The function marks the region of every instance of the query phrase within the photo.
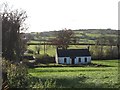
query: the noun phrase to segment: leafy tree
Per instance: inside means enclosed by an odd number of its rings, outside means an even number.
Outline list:
[[[16,9],[17,10],[11,10],[9,9],[7,4],[4,4],[3,7],[3,12],[1,12],[0,16],[2,19],[2,47],[3,45],[2,50],[2,54],[3,58],[7,59],[8,60],[13,61],[13,59],[16,63],[16,61],[19,62],[20,60],[20,58],[23,52],[24,43],[23,40],[22,41],[20,34],[22,30],[23,32],[26,28],[24,26],[24,21],[26,20],[27,16],[25,11]]]

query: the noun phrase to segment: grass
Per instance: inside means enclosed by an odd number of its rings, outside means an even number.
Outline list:
[[[50,56],[54,57],[56,53],[56,47],[51,45],[46,45],[45,48],[45,53],[49,55]],[[69,45],[69,48],[67,49],[79,49],[88,48],[88,45]],[[29,44],[28,49],[35,51],[33,52],[36,52],[36,45],[30,45]],[[40,45],[40,54],[44,55],[44,45]],[[105,52],[105,56],[106,54],[106,50],[110,48],[109,46],[104,46],[103,49],[104,47],[103,52]],[[96,50],[94,50],[95,48],[95,46],[90,46],[90,50],[91,52]],[[93,41],[92,43],[94,43]],[[91,41],[92,41],[92,40],[91,39]]]
[[[38,41],[32,40],[28,43],[41,43]]]
[[[55,56],[56,49],[55,46],[47,45],[45,46],[46,50],[45,48],[45,53],[49,55],[50,56]],[[86,46],[84,45],[69,45],[69,48],[67,49],[79,49],[88,48],[87,44]],[[34,51],[35,53],[36,49],[35,47],[37,46],[35,45],[29,45],[28,48],[29,49]],[[44,45],[40,45],[40,54],[44,54]]]
[[[94,37],[100,37],[101,34],[87,34],[87,36]]]
[[[56,49],[54,45],[54,47],[50,45],[47,45],[45,46],[46,50],[45,48],[45,53],[49,55],[50,56],[55,56]],[[87,46],[84,46],[80,45],[82,46],[78,45],[70,45],[69,49],[74,49],[72,48],[76,49],[80,48],[78,49],[83,48],[87,48]],[[36,49],[35,47],[37,46],[35,45],[29,45],[28,48],[29,49],[34,51],[35,53]],[[40,45],[40,54],[44,54],[44,45]]]
[[[117,88],[119,86],[118,83],[118,60],[94,60],[96,61],[92,61],[92,63],[102,64],[105,65],[109,65],[109,67],[90,67],[92,66],[88,67],[53,67],[39,68],[41,67],[37,68],[29,69],[29,72],[33,77],[40,78],[43,80],[50,79],[52,79],[56,81],[57,87],[68,88],[68,87],[72,88],[70,87],[79,88],[94,88],[92,87],[99,88],[105,87],[108,88]]]

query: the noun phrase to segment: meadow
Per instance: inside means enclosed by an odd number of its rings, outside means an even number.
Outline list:
[[[51,67],[53,66],[49,67],[41,67],[29,69],[29,74],[30,74],[34,77],[38,78],[44,81],[44,80],[49,79],[53,79],[51,80],[56,81],[56,86],[59,88],[117,88],[119,87],[118,76],[118,60],[92,60],[92,63],[97,64],[106,65],[105,67],[101,66],[100,67],[94,66],[77,67]]]

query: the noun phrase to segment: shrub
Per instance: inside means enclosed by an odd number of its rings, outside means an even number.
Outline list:
[[[47,54],[44,55],[40,54],[41,55],[38,54],[36,55],[35,56],[37,64],[40,63],[55,63],[55,58],[53,57],[51,57]]]
[[[32,50],[28,50],[27,53],[32,54],[34,54],[34,51]]]
[[[8,84],[10,88],[28,88],[30,84],[29,80],[30,82],[30,75],[28,74],[28,70],[27,69],[23,64],[19,64],[15,65],[16,64],[11,64],[9,68],[8,67],[7,72]]]
[[[6,78],[8,85],[8,87],[11,88],[55,88],[56,86],[56,82],[51,79],[48,79],[44,81],[41,81],[40,79],[32,77],[28,72],[28,71],[27,67],[23,64],[18,63],[20,64],[12,64],[10,61],[4,60],[2,66],[3,64],[3,72],[6,72],[7,76],[7,80]]]

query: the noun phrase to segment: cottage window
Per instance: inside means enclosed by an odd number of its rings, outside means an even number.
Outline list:
[[[87,62],[87,58],[85,58],[85,62]]]
[[[66,63],[67,59],[65,57],[64,59],[64,63]]]
[[[79,58],[79,62],[81,62],[81,58]]]

